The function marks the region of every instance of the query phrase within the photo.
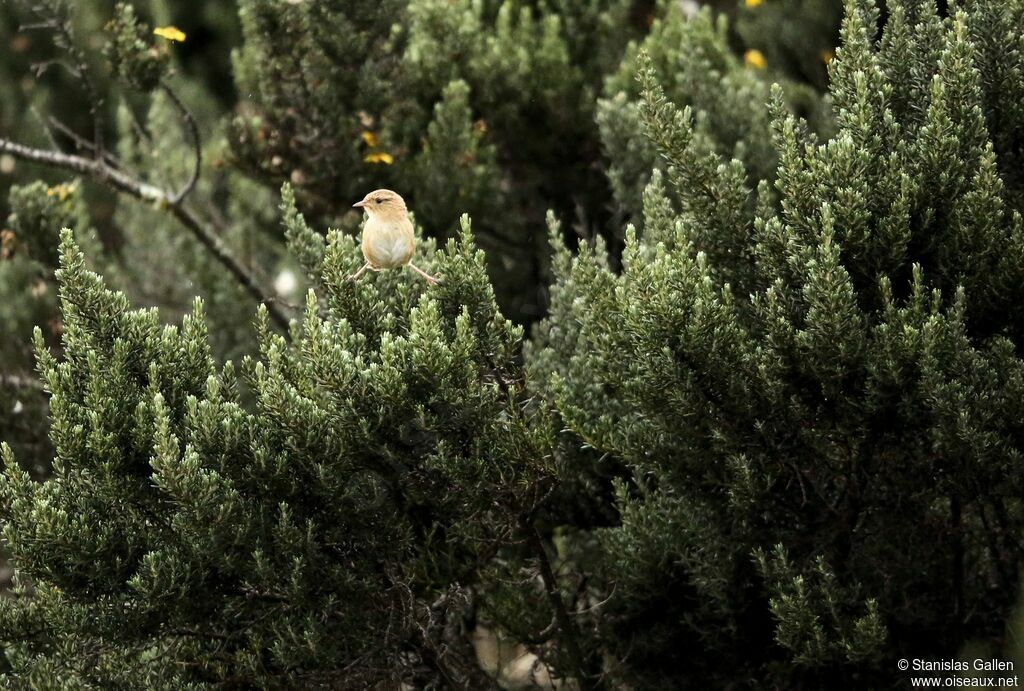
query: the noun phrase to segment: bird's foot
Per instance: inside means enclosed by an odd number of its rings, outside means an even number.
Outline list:
[[[367,270],[377,270],[367,262],[354,274],[347,276],[345,280],[351,282],[358,280]]]
[[[429,285],[435,285],[441,282],[441,279],[438,277],[432,276],[410,262],[408,265],[408,267],[425,279]]]

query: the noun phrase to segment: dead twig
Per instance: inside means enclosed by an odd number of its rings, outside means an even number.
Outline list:
[[[191,112],[177,94],[165,83],[161,83],[161,88],[178,111],[189,133],[192,142],[194,153],[194,163],[192,172],[189,179],[181,189],[170,198],[171,203],[177,204],[183,200],[194,188],[200,176],[202,161],[202,150],[199,130],[195,119]]]
[[[76,149],[88,151],[95,155],[95,148],[93,144],[73,131],[69,127],[59,120],[52,116],[48,116],[49,127],[55,130],[72,141]],[[121,164],[117,158],[108,152],[104,152],[103,157],[108,165],[113,168],[121,168]],[[55,148],[59,148],[56,143],[54,142]],[[53,138],[51,134],[51,142]]]

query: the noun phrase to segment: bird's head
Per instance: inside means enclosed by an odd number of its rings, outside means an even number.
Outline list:
[[[395,217],[400,218],[406,215],[407,209],[403,198],[395,192],[387,189],[378,189],[367,194],[363,199],[352,206],[363,209],[372,217]]]

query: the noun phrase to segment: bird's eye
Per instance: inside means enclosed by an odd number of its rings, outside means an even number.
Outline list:
[[[383,201],[382,199],[378,199],[376,200],[375,200],[377,204],[379,204],[383,203]]]

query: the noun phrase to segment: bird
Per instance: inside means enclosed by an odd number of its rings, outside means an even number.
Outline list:
[[[398,193],[387,189],[377,189],[369,193],[352,207],[362,209],[369,215],[363,229],[361,248],[366,262],[354,275],[348,276],[348,280],[355,281],[368,270],[392,269],[407,266],[424,278],[432,285],[439,282],[438,278],[427,273],[410,262],[415,248],[415,237],[413,225],[408,216],[408,211],[404,200]]]

